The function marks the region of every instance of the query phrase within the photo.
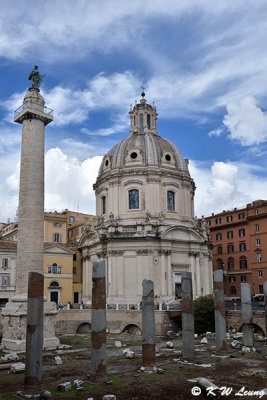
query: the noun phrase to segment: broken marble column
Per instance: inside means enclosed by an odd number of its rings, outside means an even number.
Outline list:
[[[96,379],[106,374],[106,298],[105,275],[105,260],[93,262],[92,279],[93,286],[92,291],[92,305],[91,328],[91,339],[92,343],[91,358],[91,376]]]
[[[155,322],[154,299],[154,285],[153,281],[149,280],[143,280],[143,286],[142,309],[142,358],[144,366],[153,366],[155,363]]]
[[[264,293],[265,307],[265,314],[266,330],[266,337],[267,335],[267,281],[265,281],[263,285],[264,289]]]
[[[195,351],[194,328],[194,311],[193,304],[192,281],[192,272],[182,272],[181,276],[182,280],[182,287],[181,285],[182,293],[182,341],[183,347],[182,351],[183,357],[188,360],[194,360],[195,356]]]
[[[242,314],[242,322],[243,338],[243,342],[244,346],[251,347],[253,347],[254,343],[253,329],[252,314],[251,294],[250,289],[250,285],[247,283],[241,283],[241,292]]]
[[[26,386],[36,386],[41,385],[43,369],[43,308],[44,298],[43,300],[44,292],[44,275],[34,272],[30,272],[28,278],[28,294],[27,317],[26,346],[26,360],[25,383]]]
[[[216,349],[218,352],[222,351],[226,351],[227,347],[226,336],[226,323],[225,306],[224,283],[224,279],[223,270],[217,270],[213,272],[214,278],[214,291],[215,313],[215,321],[216,343]]]

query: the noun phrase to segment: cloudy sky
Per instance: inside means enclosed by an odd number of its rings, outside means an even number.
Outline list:
[[[190,172],[196,183],[195,213],[199,216],[243,205],[255,199],[267,199],[267,44],[267,1],[215,0],[148,0],[144,1],[102,0],[50,1],[14,0],[1,2],[0,8],[0,221],[14,219],[18,203],[19,167],[21,126],[13,123],[13,112],[22,102],[29,85],[28,76],[35,63],[45,76],[41,89],[47,106],[54,109],[55,120],[46,129],[46,209],[73,209],[91,213],[95,212],[94,193],[92,189],[102,157],[112,146],[129,133],[128,111],[131,103],[140,98],[140,87],[144,84],[148,102],[154,101],[158,110],[158,126],[159,134],[173,141],[190,161]]]

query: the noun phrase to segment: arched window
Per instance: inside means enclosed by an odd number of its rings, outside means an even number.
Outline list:
[[[59,287],[59,283],[55,281],[53,281],[50,283],[50,287]]]
[[[151,127],[151,115],[149,114],[147,114],[147,124],[149,130]]]
[[[129,209],[139,209],[139,190],[135,189],[133,189],[129,191]]]
[[[140,113],[139,116],[140,132],[142,133],[144,130],[144,118],[143,113]]]
[[[167,191],[167,209],[170,211],[174,211],[175,209],[175,193],[172,191]]]
[[[218,258],[217,261],[217,266],[219,269],[223,269],[223,260],[220,258]]]
[[[228,257],[228,270],[234,270],[234,260],[231,256],[229,259]]]
[[[230,289],[230,294],[235,295],[236,293],[236,287],[235,286],[231,286]]]
[[[240,269],[247,269],[247,260],[245,256],[241,256],[240,259]]]

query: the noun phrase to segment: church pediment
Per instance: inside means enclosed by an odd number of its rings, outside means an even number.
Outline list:
[[[44,254],[57,254],[72,255],[74,252],[70,249],[66,247],[60,245],[54,244],[56,245],[52,244],[54,245],[45,245],[44,252]]]
[[[161,234],[161,238],[164,239],[178,240],[187,241],[203,242],[204,240],[202,236],[194,229],[183,226],[176,225],[171,227],[167,229]]]
[[[88,232],[84,232],[78,244],[78,247],[81,248],[85,246],[90,246],[95,243],[99,241],[100,237],[98,232],[94,230],[92,230]]]

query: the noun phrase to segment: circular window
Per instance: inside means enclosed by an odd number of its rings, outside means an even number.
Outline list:
[[[136,159],[138,155],[137,154],[136,152],[132,152],[130,156],[132,159]]]
[[[109,161],[107,159],[105,162],[105,163],[106,168],[109,164]]]
[[[171,161],[171,157],[168,153],[167,155],[166,153],[165,158],[167,161]]]

